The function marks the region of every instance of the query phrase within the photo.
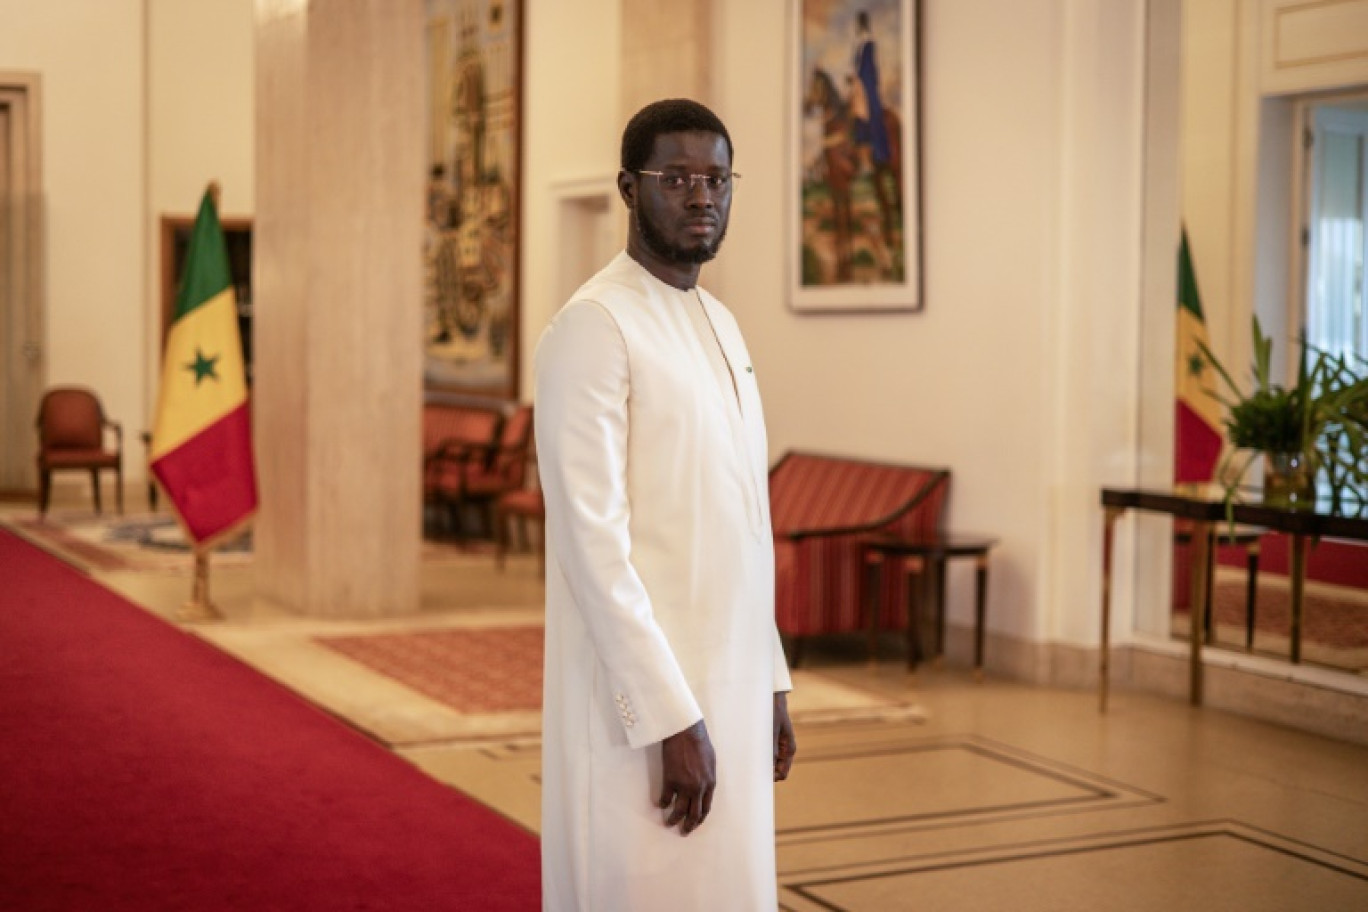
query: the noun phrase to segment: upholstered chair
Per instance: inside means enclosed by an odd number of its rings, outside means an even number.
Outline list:
[[[49,504],[52,472],[81,469],[90,473],[96,513],[102,513],[100,478],[100,470],[111,469],[115,474],[118,511],[123,512],[122,443],[122,426],[106,417],[99,399],[91,390],[81,387],[57,387],[47,391],[41,401],[37,418],[39,449],[37,456],[40,516],[45,516]],[[107,447],[107,432],[112,432],[113,448]]]

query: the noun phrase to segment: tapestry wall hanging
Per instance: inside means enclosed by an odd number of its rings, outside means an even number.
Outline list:
[[[519,191],[521,180],[522,10],[520,0],[427,0],[428,103],[428,184],[424,249],[425,279],[425,383],[426,387],[516,398],[518,381],[519,299]]]

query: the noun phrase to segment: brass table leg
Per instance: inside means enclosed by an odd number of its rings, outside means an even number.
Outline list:
[[[933,579],[932,569],[928,558],[921,558],[917,584],[909,587],[908,596],[907,639],[908,669],[909,673],[916,671],[922,649],[920,628],[926,605],[933,604],[931,590]]]
[[[1290,566],[1291,583],[1290,610],[1290,661],[1295,664],[1300,663],[1303,616],[1303,602],[1305,575],[1306,540],[1304,535],[1293,535],[1291,541]]]
[[[1203,705],[1203,673],[1201,655],[1205,633],[1205,617],[1208,592],[1206,567],[1211,557],[1211,523],[1206,521],[1196,521],[1193,526],[1190,545],[1190,621],[1191,636],[1190,645],[1190,703],[1195,706]]]
[[[1105,507],[1104,519],[1103,559],[1099,675],[1100,712],[1105,713],[1108,705],[1109,675],[1109,659],[1111,602],[1112,558],[1114,527],[1123,510],[1116,507]]]
[[[937,664],[943,660],[945,652],[946,608],[946,571],[947,557],[943,554],[938,554],[932,559],[935,569],[935,654]]]
[[[1257,595],[1257,584],[1260,554],[1260,542],[1256,540],[1247,548],[1246,625],[1246,651],[1252,653],[1256,627]]]

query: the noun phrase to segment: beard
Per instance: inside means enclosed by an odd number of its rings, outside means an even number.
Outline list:
[[[645,215],[640,207],[634,207],[632,211],[643,243],[653,253],[663,259],[673,262],[700,265],[709,261],[715,257],[726,235],[727,225],[725,221],[719,222],[719,230],[714,240],[691,247],[680,247],[669,242],[651,216]]]

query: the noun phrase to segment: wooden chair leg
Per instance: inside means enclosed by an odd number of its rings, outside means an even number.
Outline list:
[[[1204,636],[1206,644],[1212,644],[1215,639],[1214,598],[1214,569],[1216,564],[1220,543],[1214,530],[1209,538],[1208,561],[1205,571],[1206,577],[1206,592],[1207,596],[1204,608]]]
[[[39,471],[39,497],[40,519],[45,517],[49,504],[51,485],[51,476],[49,470],[40,466]]]
[[[987,554],[978,556],[976,566],[975,634],[975,674],[981,681],[983,673],[986,610],[986,602],[988,578],[988,559]]]
[[[1246,609],[1247,613],[1246,646],[1247,651],[1252,651],[1256,627],[1257,589],[1257,584],[1260,556],[1259,542],[1254,542],[1247,551],[1247,580]]]
[[[495,560],[496,568],[502,573],[505,568],[506,552],[508,548],[509,538],[507,529],[509,518],[505,512],[496,508],[493,513],[492,528],[495,547]]]
[[[497,533],[495,529],[496,515],[496,506],[493,499],[486,499],[481,506],[482,520],[484,524],[484,531],[492,537],[496,537]]]
[[[102,515],[102,504],[101,497],[99,473],[98,469],[91,469],[90,473],[92,484],[94,501],[97,515]]]

